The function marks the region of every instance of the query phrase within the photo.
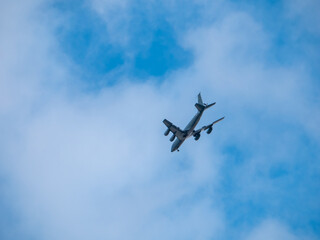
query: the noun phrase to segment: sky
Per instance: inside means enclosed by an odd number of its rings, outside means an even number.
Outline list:
[[[199,0],[195,1],[173,0],[76,0],[2,0],[0,7],[0,240],[21,239],[31,240],[98,239],[169,239],[312,240],[320,238],[320,42],[320,3],[316,0],[251,1],[221,0]],[[183,129],[197,111],[194,105],[200,91],[205,103],[218,102],[215,106],[206,111],[199,123],[200,127],[225,115],[224,120],[215,125],[211,134],[202,133],[198,142],[188,138],[178,152],[170,153],[171,143],[163,134],[166,128],[162,121],[164,117]]]

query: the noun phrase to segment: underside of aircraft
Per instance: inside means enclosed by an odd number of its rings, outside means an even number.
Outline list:
[[[173,142],[171,150],[171,152],[178,151],[179,151],[179,148],[186,139],[193,136],[196,141],[199,140],[201,132],[206,131],[209,135],[212,131],[213,125],[224,119],[224,117],[221,118],[215,121],[208,125],[204,126],[201,128],[197,130],[195,130],[195,128],[201,118],[202,115],[204,111],[214,105],[215,105],[215,103],[209,104],[204,104],[202,100],[201,94],[199,92],[198,97],[198,101],[195,105],[198,111],[196,114],[188,124],[183,130],[176,126],[166,119],[163,120],[163,123],[166,125],[167,129],[164,134],[166,136],[171,132],[174,134],[170,137],[170,141]]]

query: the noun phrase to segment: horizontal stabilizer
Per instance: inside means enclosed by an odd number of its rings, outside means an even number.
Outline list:
[[[216,104],[215,102],[211,104],[206,105],[208,104],[205,104],[205,109],[207,109]]]
[[[196,103],[195,106],[198,110],[200,112],[204,111],[206,107],[205,106],[198,103]]]
[[[214,105],[215,105],[215,103],[209,104],[204,104],[201,96],[201,93],[199,93],[198,96],[198,103],[195,104],[195,107],[199,110],[197,111],[201,112],[209,108]]]

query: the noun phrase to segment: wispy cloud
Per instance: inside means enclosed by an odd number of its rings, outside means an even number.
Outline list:
[[[157,7],[155,2],[139,1],[140,7],[134,2],[98,1],[83,1],[81,11],[89,11],[92,16],[85,20],[100,19],[98,25],[105,28],[100,32],[98,28],[90,32],[95,40],[87,39],[93,48],[88,52],[87,44],[79,45],[79,50],[87,60],[77,59],[77,55],[68,50],[77,35],[67,34],[75,25],[69,14],[75,7],[58,2],[48,5],[45,1],[5,2],[1,4],[0,111],[1,118],[0,175],[1,202],[0,235],[2,239],[30,238],[37,239],[282,239],[315,239],[319,234],[319,141],[320,131],[318,124],[320,118],[316,64],[305,67],[314,57],[313,53],[296,54],[292,61],[284,54],[288,49],[303,49],[320,50],[315,39],[320,38],[315,27],[308,31],[313,40],[303,40],[303,48],[295,47],[301,40],[301,35],[314,14],[312,6],[317,3],[310,0],[304,9],[290,3],[289,13],[285,7],[280,14],[281,24],[290,35],[283,45],[278,42],[281,29],[272,30],[252,9],[259,10],[262,5],[255,5],[218,2],[214,4],[204,1],[187,4],[184,17],[184,3],[179,1],[167,1]],[[185,143],[179,154],[170,154],[169,142],[163,135],[162,119],[167,118],[182,127],[192,117],[194,100],[199,90],[206,101],[218,101],[215,110],[206,112],[201,124],[226,114],[226,119],[208,136],[202,136],[196,144],[191,140]],[[149,72],[142,81],[132,70],[136,68],[134,61],[144,48],[150,49],[155,32],[163,27],[163,18],[171,29],[169,35],[163,34],[163,50],[175,55],[165,63],[181,61],[175,54],[184,51],[192,55],[192,60],[155,76]],[[117,51],[123,60],[117,67],[93,74],[100,69],[82,67],[89,62],[112,58],[112,54],[101,55],[92,49],[107,50],[102,45]],[[88,91],[89,76],[96,76],[91,81],[104,81],[113,78],[113,85],[97,84],[95,91]],[[297,31],[293,31],[290,25],[299,21]],[[87,21],[86,26],[98,26]]]

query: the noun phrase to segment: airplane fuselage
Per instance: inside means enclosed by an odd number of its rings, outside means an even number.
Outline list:
[[[193,132],[195,128],[200,120],[204,111],[198,111],[197,113],[188,124],[185,128],[184,130],[185,134],[183,138],[182,139],[176,138],[176,139],[173,143],[171,148],[171,152],[173,152],[179,149],[179,148],[186,139],[192,136],[193,136]]]
[[[171,132],[174,134],[170,137],[170,141],[174,141],[171,148],[171,152],[178,151],[180,147],[186,139],[193,136],[196,141],[200,138],[200,134],[202,131],[206,131],[209,135],[212,131],[212,126],[218,122],[224,119],[224,117],[220,118],[208,125],[201,127],[203,128],[195,129],[195,128],[199,122],[202,116],[204,111],[214,105],[215,105],[215,102],[210,104],[205,104],[202,100],[200,92],[198,95],[198,101],[195,105],[198,111],[184,129],[185,130],[182,130],[166,119],[163,120],[163,122],[166,126],[167,128],[163,135],[167,136]]]

